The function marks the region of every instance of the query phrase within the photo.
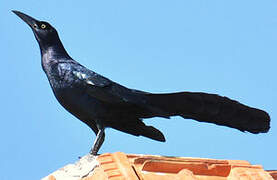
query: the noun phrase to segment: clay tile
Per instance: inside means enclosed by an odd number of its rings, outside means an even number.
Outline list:
[[[169,157],[152,155],[145,155],[127,154],[120,152],[114,153],[107,153],[100,155],[96,158],[89,155],[84,157],[77,163],[68,165],[44,178],[42,180],[59,180],[63,179],[78,180],[90,180],[94,179],[101,180],[154,180],[179,180],[183,179],[190,180],[198,180],[202,179],[209,180],[237,180],[242,179],[277,180],[277,171],[266,171],[259,165],[252,165],[248,162],[243,160],[222,160],[202,158]]]

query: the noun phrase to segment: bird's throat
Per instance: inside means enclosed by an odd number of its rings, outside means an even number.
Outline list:
[[[60,40],[57,40],[59,41],[48,43],[50,44],[45,45],[45,43],[40,43],[42,42],[38,41],[40,47],[42,59],[47,59],[49,61],[53,59],[61,59],[59,58],[66,59],[71,59],[64,47]]]

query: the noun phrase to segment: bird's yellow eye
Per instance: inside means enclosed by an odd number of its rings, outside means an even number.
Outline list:
[[[37,28],[38,27],[37,24],[33,24],[33,28]]]
[[[42,29],[45,29],[46,27],[45,23],[44,25],[43,23],[41,26]]]

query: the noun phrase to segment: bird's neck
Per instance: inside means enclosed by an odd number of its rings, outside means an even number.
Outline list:
[[[46,55],[49,60],[51,59],[55,60],[64,59],[71,59],[67,52],[66,51],[60,39],[56,39],[55,41],[47,43],[41,43],[39,42],[41,53],[42,57]]]
[[[41,53],[41,58],[42,62],[41,62],[43,70],[48,74],[51,70],[51,66],[62,61],[72,60],[73,59],[69,56],[64,47],[58,37],[55,41],[53,41],[45,43],[45,42],[43,43],[39,42],[40,49]]]

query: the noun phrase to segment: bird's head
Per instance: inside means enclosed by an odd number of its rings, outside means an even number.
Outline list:
[[[53,27],[48,23],[44,21],[39,21],[21,12],[13,10],[14,13],[18,16],[26,23],[30,26],[42,50],[53,45],[57,44],[57,41],[60,41],[58,35],[58,34],[54,27]]]

